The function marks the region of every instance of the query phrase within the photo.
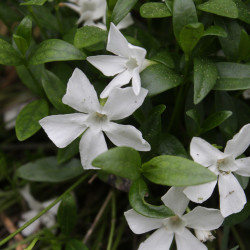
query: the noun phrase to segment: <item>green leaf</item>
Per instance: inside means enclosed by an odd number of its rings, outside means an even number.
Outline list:
[[[187,116],[189,116],[192,120],[193,118],[193,120],[196,124],[199,129],[200,127],[200,116],[199,112],[195,109],[189,109],[191,110],[186,111]]]
[[[101,169],[107,172],[115,175],[133,180],[134,180],[140,177],[141,158],[140,157],[139,153],[135,150],[131,148],[127,147],[117,147],[109,150],[103,153],[97,157],[92,161],[92,165]]]
[[[23,64],[23,60],[17,52],[9,43],[2,39],[0,39],[0,64],[6,65],[17,66]]]
[[[216,83],[216,79],[217,81],[218,74],[216,66],[213,62],[208,59],[201,59],[195,58],[194,61],[194,104],[197,104],[203,100],[214,86]]]
[[[203,34],[203,36],[213,36],[211,35],[222,37],[227,37],[227,33],[222,27],[215,25],[213,26],[211,26],[206,29]]]
[[[116,25],[127,15],[137,2],[139,0],[125,0],[127,1],[122,0],[118,0],[113,10],[113,12],[111,18],[111,22],[112,22]]]
[[[86,57],[86,55],[72,45],[62,40],[56,39],[50,39],[42,42],[31,56],[29,63],[34,65],[41,64],[54,61],[60,61],[79,60],[84,60]]]
[[[135,211],[147,217],[156,218],[166,218],[175,215],[172,210],[167,207],[163,205],[158,206],[150,204],[145,201],[145,196],[149,194],[149,190],[146,184],[141,177],[133,182],[130,188],[129,195],[129,200],[130,204]]]
[[[77,209],[75,200],[71,194],[69,194],[65,196],[61,202],[57,213],[57,220],[59,224],[61,230],[63,234],[68,235],[72,232],[76,224],[77,220]]]
[[[150,59],[165,65],[166,66],[170,68],[174,69],[175,66],[174,61],[170,54],[167,50],[163,50],[165,51],[158,52],[157,54],[150,58]]]
[[[27,42],[23,37],[13,34],[13,39],[17,47],[22,54],[25,55],[26,52],[28,48],[28,46]]]
[[[25,39],[27,43],[28,47],[29,46],[31,41],[32,35],[32,21],[31,17],[27,16],[25,17],[24,17],[20,24],[18,26],[15,34],[18,36],[19,36]]]
[[[169,9],[166,5],[167,4],[154,2],[144,3],[140,8],[140,15],[145,18],[161,18],[168,17],[172,15]]]
[[[58,150],[57,159],[58,163],[63,163],[69,160],[75,156],[75,155],[79,153],[79,148],[80,138],[77,138],[70,144],[66,147],[64,148],[59,148]]]
[[[174,0],[173,5],[173,27],[175,36],[178,42],[180,41],[179,37],[182,29],[185,25],[192,23],[197,23],[198,21],[196,10],[193,0]]]
[[[107,36],[107,31],[105,31],[97,27],[93,26],[84,26],[84,27],[77,29],[74,40],[74,46],[77,48],[84,48],[95,45],[101,42],[105,43]]]
[[[232,61],[236,61],[238,58],[239,47],[241,35],[241,28],[237,21],[233,20],[218,19],[218,18],[214,21],[216,21],[216,25],[218,25],[224,29],[227,33],[227,37],[219,37],[219,40],[224,53],[229,60]]]
[[[236,5],[233,0],[210,0],[202,4],[198,5],[198,9],[203,11],[226,17],[233,18],[237,18],[238,16],[238,10]]]
[[[81,165],[80,160],[76,159],[72,159],[72,160],[64,164],[58,164],[56,157],[48,157],[42,158],[33,162],[30,162],[18,168],[16,172],[17,176],[26,180],[32,181],[47,182],[52,182],[56,183],[61,182],[68,180],[69,180],[82,174],[83,172],[83,168]]]
[[[75,239],[70,239],[72,240],[67,241],[65,250],[88,250],[87,246],[85,245],[80,241]]]
[[[203,166],[199,164],[185,158],[175,156],[164,155],[158,156],[143,164],[142,167],[142,172],[144,176],[152,182],[158,184],[172,186],[188,186],[201,184],[213,181],[217,178],[215,174]]]
[[[249,16],[250,11],[250,7],[244,3],[240,0],[233,0],[236,5],[238,9],[238,18],[242,21],[246,22],[246,23],[250,24],[250,14]]]
[[[250,54],[250,39],[248,34],[247,33],[243,28],[241,31],[241,34],[239,48],[238,57],[238,61],[244,60],[248,58],[249,58]]]
[[[26,66],[22,65],[15,68],[19,77],[22,81],[22,83],[26,85],[32,92],[42,97],[44,97],[44,93],[41,81],[41,76],[43,73],[44,69],[44,65],[34,65]]]
[[[41,119],[48,115],[49,110],[48,108],[48,104],[44,99],[40,99],[32,102],[25,106],[17,116],[15,130],[16,128],[16,135],[19,141],[23,141],[29,138],[33,135],[38,131],[39,131],[41,127],[38,122]]]
[[[232,112],[230,111],[219,111],[212,114],[203,122],[201,130],[201,133],[203,133],[213,129],[214,128],[218,126],[232,115]]]
[[[23,250],[32,250],[39,239],[40,238],[37,238],[33,239],[33,240],[30,245],[26,248]]]
[[[229,226],[233,226],[242,222],[246,220],[250,215],[250,202],[247,202],[244,207],[239,213],[233,214],[224,219],[223,225]]]
[[[229,118],[219,125],[220,130],[225,138],[225,139],[229,140],[230,139],[237,133],[238,129],[238,122],[236,112],[235,103],[234,105],[234,100],[227,92],[223,91],[216,91],[215,94],[215,105],[216,111],[219,111],[228,110],[232,112],[232,114]]]
[[[190,54],[202,36],[204,31],[204,27],[202,23],[192,23],[186,25],[182,28],[180,33],[179,36],[179,42],[185,54]]]
[[[148,89],[149,93],[147,94],[150,96],[156,95],[168,90],[169,89],[176,87],[181,84],[182,80],[182,78],[176,73],[175,72],[164,65],[160,64],[153,64],[145,69],[141,74],[141,78],[142,86],[147,89]]]
[[[21,5],[37,5],[41,6],[48,0],[30,0],[25,2],[20,4]]]
[[[220,77],[213,89],[218,90],[228,90],[226,91],[233,90],[242,90],[250,88],[250,65],[234,63],[224,62],[220,62],[216,64],[218,70],[219,76]]]
[[[70,107],[69,106],[62,103],[62,97],[65,95],[66,91],[66,86],[56,75],[51,72],[47,70],[45,70],[42,76],[42,84],[46,94],[48,98],[55,108],[61,113],[71,113],[75,111]]]

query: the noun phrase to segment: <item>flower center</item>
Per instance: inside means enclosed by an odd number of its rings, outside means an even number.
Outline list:
[[[90,127],[94,129],[101,130],[102,130],[102,129],[108,122],[108,118],[106,114],[104,114],[97,112],[93,112],[95,113],[90,114],[86,121],[89,128]]]
[[[237,168],[237,167],[234,162],[234,158],[233,160],[232,156],[230,156],[220,159],[217,160],[217,168],[220,174],[227,175],[231,173],[231,172],[236,170]]]
[[[174,232],[178,231],[180,232],[186,225],[185,221],[180,218],[180,217],[176,215],[176,216],[171,217],[167,219],[166,220],[164,224],[164,227],[169,231]]]
[[[126,67],[127,67],[129,71],[131,71],[137,67],[139,66],[136,59],[133,57],[129,58],[129,59],[126,63]]]

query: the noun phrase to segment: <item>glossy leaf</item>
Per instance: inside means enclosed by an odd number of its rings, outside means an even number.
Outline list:
[[[17,115],[15,130],[16,128],[16,135],[19,141],[23,141],[29,138],[33,135],[38,131],[39,131],[41,127],[38,121],[48,115],[49,110],[48,108],[48,104],[44,99],[40,99],[32,102],[25,106],[21,111],[18,116]]]
[[[93,26],[84,26],[84,27],[77,29],[74,40],[74,46],[77,48],[85,48],[91,46],[92,46],[101,42],[105,43],[107,36],[107,32],[97,27]]]
[[[181,30],[179,37],[179,42],[185,54],[190,54],[202,36],[204,31],[204,27],[202,23],[191,23],[193,24],[188,24],[184,26]]]
[[[87,246],[82,243],[81,241],[74,239],[69,239],[71,240],[67,241],[65,250],[88,250]]]
[[[100,168],[106,172],[109,173],[125,178],[127,178],[131,180],[135,180],[140,177],[141,158],[140,157],[139,153],[135,150],[131,148],[127,147],[117,147],[109,150],[103,153],[97,157],[92,161],[92,165],[96,167]]]
[[[209,182],[216,180],[216,175],[206,168],[192,161],[185,158],[175,156],[164,155],[158,156],[143,164],[142,167],[142,172],[144,176],[152,182],[158,184],[172,186],[188,186],[201,184]]]
[[[17,66],[23,64],[23,60],[17,52],[9,43],[2,39],[0,39],[0,64],[6,65]]]
[[[30,162],[18,168],[16,172],[17,176],[26,180],[32,181],[47,182],[52,182],[56,183],[64,181],[69,180],[82,174],[83,174],[83,169],[81,165],[80,160],[76,159],[72,159],[72,160],[64,164],[58,164],[56,157],[52,157],[39,158],[41,159],[31,162]]]
[[[247,5],[241,0],[233,0],[236,5],[238,9],[238,18],[243,21],[249,24],[250,24],[250,14],[249,16],[250,11],[250,7]]]
[[[215,25],[213,26],[208,27],[205,31],[204,30],[203,36],[210,36],[212,35],[222,37],[227,37],[227,33],[222,27]]]
[[[182,29],[185,25],[193,23],[197,23],[198,21],[196,10],[193,0],[174,0],[173,5],[173,27],[175,36],[178,42],[179,42],[179,39],[180,33]]]
[[[71,194],[67,194],[62,200],[58,209],[57,216],[57,220],[59,224],[61,230],[63,234],[68,235],[72,232],[76,224],[77,220],[77,210],[76,203],[74,198]]]
[[[216,82],[218,75],[217,69],[215,64],[211,61],[207,59],[201,59],[195,58],[194,63],[194,104],[197,104],[203,100],[214,86]]]
[[[214,128],[218,126],[232,115],[232,112],[230,111],[219,111],[212,114],[203,122],[201,130],[202,133],[206,132],[213,129]]]
[[[149,91],[148,95],[151,96],[159,94],[169,89],[176,87],[181,84],[182,80],[182,78],[176,73],[175,72],[164,65],[160,64],[153,64],[145,69],[141,74],[141,78],[142,86],[147,89]]]
[[[70,113],[75,111],[70,107],[69,106],[62,103],[62,97],[65,95],[66,91],[66,86],[56,75],[51,72],[47,70],[45,70],[42,76],[42,84],[45,92],[48,98],[53,105],[59,112],[64,113]]]
[[[215,90],[241,90],[250,88],[250,65],[244,64],[225,62],[220,62],[216,64],[219,74],[219,78],[215,86],[214,87]]]
[[[156,218],[166,218],[175,215],[172,210],[167,207],[163,205],[158,206],[150,204],[149,203],[145,201],[145,196],[149,194],[149,190],[146,184],[141,177],[133,182],[130,188],[129,195],[129,200],[130,204],[135,211],[147,217]]]
[[[36,65],[37,64],[41,64],[54,61],[59,61],[80,60],[84,60],[86,57],[86,55],[72,45],[62,40],[56,39],[49,39],[42,42],[31,56],[29,63],[32,64]]]
[[[199,112],[195,109],[191,109],[187,111],[186,112],[187,116],[189,116],[196,124],[200,129],[200,117]]]
[[[242,28],[241,33],[239,48],[238,57],[238,61],[241,61],[246,59],[250,57],[250,40],[249,36],[245,30],[243,29]]]
[[[206,2],[199,5],[198,4],[198,9],[203,11],[226,17],[231,18],[237,18],[238,16],[238,10],[236,5],[233,0],[210,0]]]
[[[13,34],[13,39],[16,45],[20,52],[24,55],[28,48],[28,44],[27,42],[23,37]]]
[[[29,0],[20,4],[23,5],[39,5],[40,6],[44,4],[47,0]]]
[[[15,34],[22,37],[26,40],[28,46],[29,46],[31,41],[32,35],[32,21],[31,17],[27,16],[25,17],[24,17],[20,24],[18,26]]]
[[[127,15],[137,2],[139,0],[125,0],[127,1],[122,0],[118,0],[113,10],[113,12],[111,18],[111,22],[112,22],[116,25]]]
[[[175,66],[174,61],[170,54],[167,50],[163,50],[165,51],[161,51],[156,54],[152,57],[150,59],[165,65],[166,66],[173,69]]]
[[[170,12],[168,7],[164,3],[152,2],[151,2],[143,4],[140,8],[140,15],[145,18],[162,18],[171,16],[171,12]]]

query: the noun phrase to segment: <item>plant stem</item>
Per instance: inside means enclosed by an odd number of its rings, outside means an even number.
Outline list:
[[[34,217],[30,220],[27,222],[13,233],[11,234],[0,242],[0,246],[4,245],[7,242],[31,224],[36,220],[39,218],[54,206],[61,200],[65,197],[64,196],[71,192],[73,190],[86,179],[89,175],[88,173],[84,175],[69,188],[60,196],[55,200],[47,207],[44,209]]]
[[[240,249],[242,250],[246,250],[245,246],[240,237],[240,236],[235,228],[236,227],[231,227],[231,229],[233,233],[234,237],[238,244]]]
[[[221,250],[227,250],[228,248],[228,242],[229,238],[230,228],[229,226],[224,226],[223,235],[221,246]]]
[[[113,191],[112,195],[111,204],[112,208],[111,217],[111,225],[109,237],[107,248],[107,250],[111,250],[114,234],[115,229],[116,215],[116,205],[115,194]]]
[[[112,250],[116,250],[119,244],[125,228],[127,224],[124,218],[123,219],[121,223],[121,224],[116,232],[116,235],[115,240],[113,244]]]

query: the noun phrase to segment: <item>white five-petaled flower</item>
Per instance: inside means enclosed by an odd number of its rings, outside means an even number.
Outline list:
[[[198,206],[188,213],[183,215],[187,206],[189,201],[183,193],[181,188],[172,187],[162,198],[163,203],[170,208],[176,215],[165,219],[151,218],[143,216],[131,209],[125,213],[125,216],[130,228],[134,233],[139,234],[145,233],[152,230],[157,229],[148,239],[139,245],[139,250],[150,250],[154,249],[161,250],[169,250],[174,236],[178,250],[193,250],[195,249],[204,250],[208,248],[196,238],[187,228],[191,228],[197,230],[213,230],[218,228],[223,223],[223,218],[219,210],[215,209],[210,209]]]
[[[132,86],[135,94],[139,95],[141,88],[141,81],[139,73],[143,70],[150,65],[150,60],[145,59],[146,53],[145,49],[131,44],[127,42],[125,38],[113,23],[111,23],[109,32],[108,36],[108,40],[106,49],[116,55],[105,55],[93,56],[87,57],[87,60],[94,66],[101,71],[104,75],[108,76],[112,76],[116,75],[103,91],[100,96],[102,98],[108,97],[112,89],[122,86],[129,83],[132,78]]]
[[[18,223],[19,228],[20,227],[35,216],[45,208],[49,206],[53,201],[53,200],[46,201],[44,202],[40,202],[34,199],[30,192],[30,188],[28,184],[22,190],[21,188],[20,192],[23,197],[26,201],[28,205],[31,210],[30,210],[26,212],[21,215],[21,219]],[[58,203],[47,212],[22,231],[23,236],[28,236],[35,232],[39,229],[40,225],[43,225],[48,228],[54,225],[56,222],[55,218],[57,213],[58,208],[60,204],[61,203]]]
[[[231,140],[227,142],[224,153],[220,151],[204,140],[195,136],[191,142],[190,149],[190,153],[194,161],[206,167],[218,176],[218,183],[220,198],[220,209],[223,216],[226,217],[234,213],[240,212],[243,208],[246,202],[246,196],[241,186],[236,178],[232,173],[233,172],[243,176],[250,176],[250,157],[237,159],[236,158],[244,152],[248,147],[250,143],[250,124],[246,124]],[[186,194],[189,199],[197,203],[201,203],[210,197],[215,187],[217,180],[209,183],[194,186],[186,187],[183,192]]]
[[[71,3],[64,3],[62,4],[69,7],[72,9],[77,12],[80,16],[77,22],[77,24],[84,22],[85,25],[91,25],[97,20],[105,17],[106,13],[106,1],[104,0],[67,0]]]
[[[142,137],[141,132],[131,125],[123,125],[112,122],[114,120],[119,120],[130,116],[135,110],[141,106],[148,92],[146,89],[142,89],[138,96],[134,95],[132,88],[127,88],[123,89],[117,88],[112,91],[104,106],[100,105],[95,89],[86,76],[81,70],[75,69],[68,83],[66,93],[62,99],[63,103],[70,106],[81,113],[77,113],[61,115],[54,115],[46,117],[40,120],[40,124],[47,134],[57,147],[64,148],[84,132],[80,142],[80,149],[81,163],[85,169],[95,168],[90,164],[94,158],[107,150],[107,146],[103,132],[105,133],[112,143],[118,146],[126,146],[131,147],[139,151],[150,151],[150,145]]]

